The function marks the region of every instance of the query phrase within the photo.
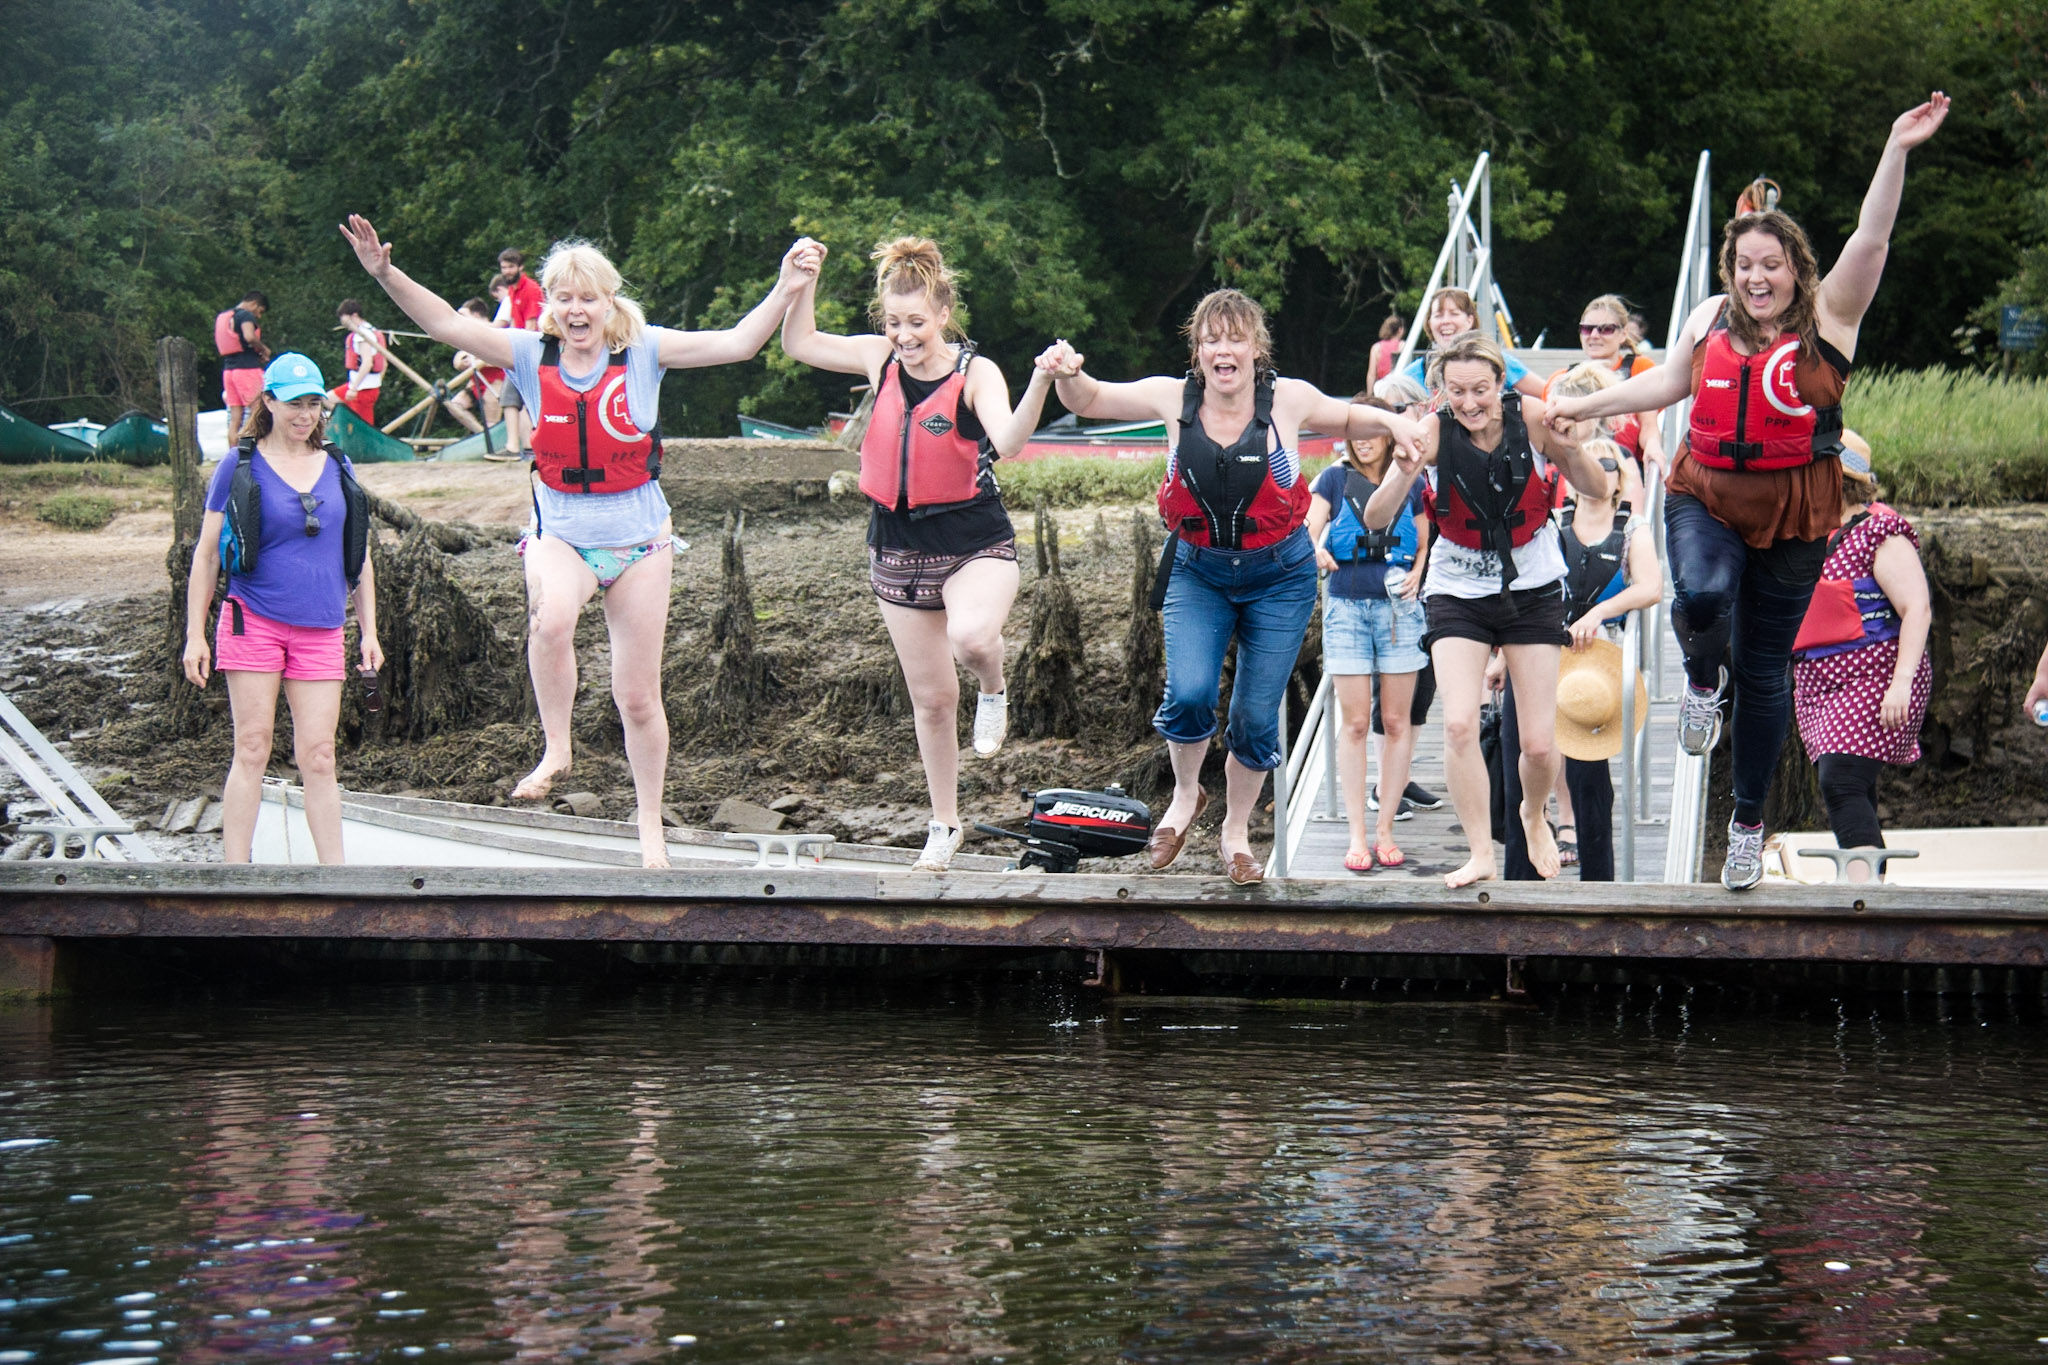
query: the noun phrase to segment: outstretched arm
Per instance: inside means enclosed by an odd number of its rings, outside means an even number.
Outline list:
[[[459,312],[430,290],[409,278],[391,263],[392,244],[380,241],[372,224],[364,216],[352,214],[339,228],[363,267],[391,298],[432,339],[465,351],[495,367],[508,368],[514,364],[511,334]]]
[[[698,368],[753,359],[782,320],[792,302],[807,285],[814,282],[822,260],[823,248],[810,238],[799,238],[783,256],[777,282],[764,297],[735,327],[714,331],[662,331],[657,359],[663,368]]]
[[[1276,400],[1301,403],[1300,426],[1352,440],[1369,439],[1385,435],[1399,448],[1419,458],[1424,425],[1400,414],[1331,397],[1305,381],[1282,378]]]
[[[1899,116],[1893,126],[1861,208],[1858,224],[1820,288],[1821,332],[1845,354],[1851,357],[1858,327],[1878,288],[1900,202],[1908,152],[1933,136],[1945,118],[1951,101],[1943,92],[1935,91],[1927,102]]]
[[[821,332],[817,328],[815,315],[817,276],[814,272],[792,298],[782,323],[781,345],[785,355],[806,365],[834,372],[866,375],[871,383],[877,380],[892,348],[886,337],[874,335],[844,336]],[[817,249],[821,263],[826,250],[821,244]]]
[[[1699,305],[1688,318],[1676,344],[1672,346],[1665,361],[1613,387],[1582,396],[1559,396],[1543,401],[1552,417],[1567,421],[1578,421],[1661,409],[1691,396],[1691,357],[1696,344],[1707,335],[1726,298],[1718,294]]]
[[[1169,421],[1178,421],[1183,383],[1161,375],[1126,383],[1104,383],[1083,372],[1084,357],[1062,338],[1040,356],[1039,364],[1050,368],[1061,403],[1077,416],[1116,420],[1131,420],[1154,417]]]

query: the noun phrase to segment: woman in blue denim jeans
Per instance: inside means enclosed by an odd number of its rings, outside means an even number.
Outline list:
[[[1168,743],[1176,790],[1150,842],[1150,865],[1163,870],[1178,857],[1189,830],[1208,803],[1199,774],[1216,721],[1224,653],[1235,638],[1237,654],[1225,739],[1226,809],[1220,837],[1224,872],[1239,886],[1263,881],[1263,864],[1251,854],[1248,826],[1267,774],[1280,762],[1279,707],[1317,597],[1314,549],[1304,527],[1310,500],[1298,457],[1298,435],[1304,426],[1350,439],[1384,435],[1411,449],[1420,428],[1401,416],[1333,399],[1304,381],[1276,377],[1270,369],[1271,343],[1262,308],[1247,295],[1226,288],[1201,300],[1185,329],[1193,368],[1184,380],[1161,375],[1122,384],[1104,384],[1081,372],[1083,358],[1062,340],[1040,359],[1055,373],[1061,401],[1078,416],[1130,420],[1157,418],[1167,422],[1172,442],[1158,500],[1171,535],[1161,566],[1167,688],[1153,723]]]
[[[1896,118],[1852,232],[1833,269],[1821,277],[1811,244],[1795,222],[1777,209],[1739,214],[1725,225],[1718,266],[1725,292],[1702,303],[1687,320],[1665,364],[1600,393],[1553,403],[1552,418],[1565,421],[1645,411],[1693,398],[1687,438],[1671,464],[1665,517],[1675,625],[1689,679],[1681,703],[1679,742],[1693,755],[1711,751],[1721,731],[1719,706],[1731,675],[1721,660],[1731,652],[1735,690],[1732,745],[1734,804],[1722,881],[1729,890],[1746,890],[1762,880],[1763,812],[1791,713],[1790,655],[1840,515],[1842,399],[1862,320],[1880,282],[1902,193],[1908,152],[1934,135],[1947,114],[1949,99],[1938,91],[1928,101]]]
[[[1373,532],[1364,525],[1364,508],[1391,465],[1391,441],[1378,438],[1342,444],[1339,457],[1314,483],[1307,524],[1319,567],[1328,573],[1322,638],[1325,672],[1332,677],[1344,721],[1338,733],[1337,766],[1346,801],[1350,843],[1343,864],[1353,873],[1402,866],[1406,857],[1394,841],[1392,827],[1401,800],[1381,801],[1375,829],[1369,827],[1366,794],[1374,676],[1378,676],[1385,743],[1381,749],[1379,791],[1398,794],[1406,788],[1416,737],[1409,715],[1418,676],[1430,660],[1421,645],[1426,626],[1416,565],[1426,556],[1429,533],[1421,487],[1417,486],[1392,527]],[[1392,412],[1394,407],[1361,393],[1352,401]]]

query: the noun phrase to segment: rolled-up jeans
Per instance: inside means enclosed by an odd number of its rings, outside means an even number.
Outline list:
[[[1198,743],[1214,735],[1223,659],[1234,636],[1237,653],[1224,745],[1246,768],[1270,772],[1280,761],[1278,710],[1316,604],[1317,582],[1313,546],[1305,530],[1299,529],[1277,544],[1254,550],[1220,550],[1179,542],[1163,609],[1166,673],[1165,696],[1154,717],[1155,730],[1172,743]]]
[[[1788,727],[1791,711],[1790,655],[1825,559],[1826,540],[1779,540],[1762,551],[1746,544],[1740,533],[1714,517],[1695,497],[1673,493],[1666,504],[1667,550],[1673,585],[1673,625],[1684,655],[1688,680],[1701,690],[1716,687],[1722,657],[1732,644],[1733,712],[1731,730],[1734,818],[1745,824],[1758,824]]]

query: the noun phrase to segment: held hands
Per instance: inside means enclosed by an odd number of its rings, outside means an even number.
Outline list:
[[[1928,101],[1900,115],[1891,127],[1890,142],[1903,150],[1909,150],[1929,140],[1942,124],[1949,110],[1950,100],[1943,92],[1934,91]]]
[[[1085,362],[1085,357],[1074,349],[1064,338],[1058,339],[1035,359],[1034,363],[1037,369],[1046,373],[1055,379],[1070,379],[1079,375]]]
[[[828,249],[821,243],[810,237],[802,237],[792,244],[782,259],[777,288],[793,293],[814,282],[818,277]]]
[[[380,279],[391,267],[391,243],[380,243],[374,226],[362,215],[352,213],[339,230],[352,247],[359,262],[370,275]]]
[[[1412,476],[1422,468],[1424,458],[1423,443],[1426,429],[1424,424],[1397,413],[1384,413],[1383,419],[1391,431],[1394,444],[1393,454],[1397,464],[1403,472]]]
[[[1546,423],[1556,430],[1559,422],[1570,424],[1582,420],[1582,409],[1590,400],[1591,395],[1561,395],[1546,400]]]

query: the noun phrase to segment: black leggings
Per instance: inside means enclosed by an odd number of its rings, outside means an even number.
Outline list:
[[[1876,806],[1878,780],[1884,766],[1881,760],[1858,755],[1827,753],[1816,758],[1819,781],[1831,828],[1839,848],[1885,847]]]
[[[1573,806],[1580,861],[1579,881],[1586,882],[1615,880],[1614,789],[1608,761],[1586,761],[1563,758],[1565,785]],[[1502,740],[1500,748],[1500,777],[1504,800],[1503,818],[1495,833],[1505,846],[1504,880],[1540,880],[1528,856],[1526,839],[1520,823],[1520,807],[1523,795],[1518,765],[1521,750],[1511,682],[1503,691]]]

